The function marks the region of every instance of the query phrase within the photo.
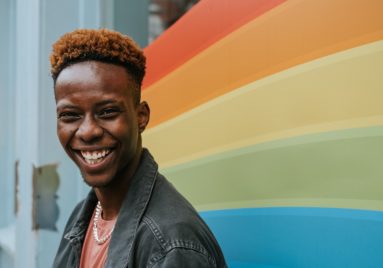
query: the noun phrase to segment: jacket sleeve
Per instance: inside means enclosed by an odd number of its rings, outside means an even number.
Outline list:
[[[189,249],[181,248],[175,248],[170,251],[153,265],[152,268],[177,268],[182,267],[189,268],[193,268],[197,267],[202,268],[216,268],[214,260],[208,256],[200,252]]]

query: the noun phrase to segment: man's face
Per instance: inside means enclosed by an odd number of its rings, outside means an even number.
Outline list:
[[[86,183],[94,187],[101,187],[109,185],[119,174],[123,174],[129,168],[132,161],[141,152],[141,141],[140,134],[145,128],[149,119],[149,109],[145,102],[135,106],[132,92],[133,80],[125,69],[121,66],[93,61],[89,61],[74,64],[62,70],[56,81],[55,90],[57,113],[57,131],[60,142],[69,156],[78,166]]]

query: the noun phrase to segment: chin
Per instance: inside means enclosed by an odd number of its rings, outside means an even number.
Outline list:
[[[95,176],[87,175],[83,174],[82,177],[83,177],[83,181],[89,186],[92,187],[101,188],[106,187],[111,184],[112,180],[112,178],[103,176]]]

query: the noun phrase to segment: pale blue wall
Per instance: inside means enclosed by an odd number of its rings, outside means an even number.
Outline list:
[[[12,197],[14,176],[13,175],[13,152],[12,148],[13,138],[13,126],[12,122],[14,113],[13,106],[11,101],[14,93],[11,89],[13,80],[12,77],[14,73],[13,55],[13,51],[12,47],[13,43],[11,31],[12,31],[13,19],[12,12],[13,14],[12,1],[10,0],[0,0],[0,31],[2,38],[0,44],[0,112],[0,175],[0,203],[3,210],[0,219],[0,228],[11,222],[13,218],[13,199]]]
[[[114,28],[119,31],[134,37],[134,40],[142,47],[147,46],[148,42],[148,10],[149,0],[114,0],[114,12],[113,16]]]
[[[0,34],[1,38],[0,47],[0,202],[2,210],[0,218],[0,229],[14,223],[14,178],[13,167],[14,163],[13,138],[13,132],[14,109],[12,101],[14,94],[12,90],[14,81],[14,41],[12,33],[14,29],[15,22],[14,17],[14,2],[11,0],[0,0]],[[13,252],[9,252],[9,248],[3,249],[1,247],[2,241],[0,241],[0,267],[13,267]],[[6,233],[1,235],[5,243],[10,241]]]
[[[14,262],[12,258],[4,252],[0,250],[0,267],[9,268],[14,266]]]
[[[66,221],[75,204],[85,196],[89,189],[84,184],[76,168],[66,156],[57,139],[56,134],[55,104],[53,94],[53,85],[49,71],[49,55],[52,43],[63,33],[79,28],[96,28],[105,27],[118,29],[138,40],[142,45],[146,45],[147,33],[147,0],[116,0],[112,1],[94,0],[0,0],[0,67],[0,201],[2,212],[0,219],[0,234],[6,234],[0,240],[0,268],[25,267],[32,268],[39,267],[43,268],[51,266]],[[39,166],[58,162],[58,170],[60,178],[60,186],[58,191],[60,214],[57,225],[58,232],[41,230],[32,232],[32,166]],[[20,160],[19,171],[19,212],[16,218],[14,214],[14,161]]]

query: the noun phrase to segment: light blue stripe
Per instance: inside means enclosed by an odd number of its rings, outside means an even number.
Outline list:
[[[223,250],[230,267],[238,268],[249,267],[292,267],[297,268],[318,267],[322,268],[333,267],[339,268],[343,267],[352,268],[383,268],[383,212],[362,210],[325,208],[295,208],[291,207],[281,208],[273,208],[233,209],[201,212],[201,215],[215,234]]]
[[[216,210],[202,211],[200,212],[201,216],[206,217],[212,218],[216,217],[237,216],[260,216],[264,215],[305,216],[328,217],[343,218],[350,218],[357,219],[383,221],[383,211],[369,210],[347,209],[330,208],[294,207],[269,207],[265,208],[246,208],[236,209]]]

